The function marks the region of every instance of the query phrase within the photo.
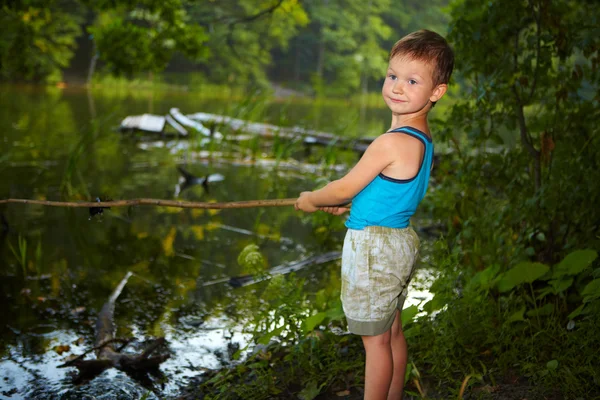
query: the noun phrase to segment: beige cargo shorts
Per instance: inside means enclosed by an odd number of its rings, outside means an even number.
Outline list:
[[[397,309],[402,310],[407,291],[407,287],[414,271],[419,251],[419,238],[412,228],[397,229],[377,226],[371,226],[361,230],[349,229],[345,237],[342,256],[342,271],[341,298],[344,312],[347,319],[349,332],[363,336],[379,335],[389,330],[392,325]]]

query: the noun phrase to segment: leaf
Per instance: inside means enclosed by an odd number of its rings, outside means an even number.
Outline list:
[[[299,398],[303,400],[311,400],[315,398],[320,392],[320,390],[315,381],[311,381],[306,384],[306,385],[303,390],[299,393]]]
[[[53,348],[53,349],[57,354],[61,355],[65,352],[70,351],[70,349],[71,349],[69,345],[58,345]]]
[[[245,247],[240,253],[237,260],[239,265],[242,267],[245,273],[258,273],[263,271],[266,265],[266,262],[263,256],[259,250],[259,247],[255,244],[250,244]]]
[[[524,321],[524,315],[526,308],[527,307],[522,307],[521,309],[516,312],[512,314],[507,318],[506,323],[510,323],[520,321]]]
[[[550,315],[554,311],[554,307],[552,303],[548,303],[543,306],[539,308],[532,310],[528,311],[527,314],[529,316],[545,316]]]
[[[302,329],[305,334],[314,330],[314,328],[320,324],[327,316],[327,312],[320,312],[307,318],[303,321],[302,325]]]
[[[499,281],[497,285],[499,291],[506,292],[523,283],[531,283],[545,274],[549,269],[549,267],[543,264],[535,262],[523,262],[518,264],[513,268],[506,272]]]
[[[535,298],[539,300],[541,300],[542,299],[549,294],[554,294],[556,293],[553,287],[551,286],[546,286],[541,289],[537,291],[540,294]]]
[[[166,256],[170,257],[174,254],[173,245],[176,235],[177,231],[175,227],[171,227],[171,228],[168,234],[162,243],[164,251]]]
[[[553,288],[556,294],[560,293],[564,291],[570,287],[573,283],[574,279],[572,278],[566,278],[568,279],[554,280],[549,281],[549,283]]]
[[[487,290],[494,285],[500,269],[500,267],[497,263],[493,265],[488,267],[474,275],[469,284],[471,286],[476,289],[480,289]]]
[[[259,344],[268,345],[271,339],[275,336],[279,335],[284,330],[285,326],[286,325],[283,326],[275,329],[269,332],[260,338],[257,342]]]
[[[419,311],[417,306],[413,305],[402,310],[401,314],[401,318],[402,324],[403,327],[409,324],[414,318]]]
[[[597,252],[593,250],[588,249],[584,250],[577,250],[569,254],[558,264],[554,266],[554,277],[557,278],[566,275],[577,275],[593,263],[592,262],[597,258]]]
[[[546,365],[547,369],[552,371],[557,369],[559,364],[560,363],[556,360],[550,360]]]
[[[594,279],[586,285],[582,292],[583,300],[584,303],[587,303],[593,300],[600,298],[600,279]]]
[[[191,229],[194,234],[196,238],[196,239],[200,241],[204,239],[204,227],[202,226],[197,225],[193,225],[192,224]]]
[[[433,299],[427,302],[423,307],[423,308],[426,312],[431,313],[442,308],[447,304],[447,299],[442,296],[438,294],[436,294]]]
[[[332,321],[340,321],[344,319],[345,315],[342,308],[341,303],[338,303],[335,307],[331,308],[326,311],[327,317]]]
[[[572,312],[569,314],[567,318],[569,319],[573,319],[580,315],[582,312],[585,306],[585,304],[582,304]]]

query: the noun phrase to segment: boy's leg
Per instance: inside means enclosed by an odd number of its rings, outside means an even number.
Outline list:
[[[362,336],[362,340],[364,345],[366,354],[365,373],[365,387],[364,400],[373,400],[386,399],[389,391],[392,378],[393,366],[392,349],[390,343],[391,329],[382,334],[374,336]]]
[[[395,319],[391,328],[390,343],[392,351],[393,363],[393,374],[387,400],[400,400],[402,397],[403,388],[405,379],[405,374],[407,363],[407,344],[402,329],[400,310],[397,310]]]

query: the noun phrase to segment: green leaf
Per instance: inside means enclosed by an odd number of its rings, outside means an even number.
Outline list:
[[[413,371],[413,367],[412,363],[408,363],[408,364],[405,371],[405,383],[407,383],[410,379],[412,376]]]
[[[568,278],[566,279],[557,279],[549,281],[549,283],[552,287],[553,288],[555,293],[557,294],[562,292],[569,288],[573,283],[574,279],[572,278]]]
[[[552,303],[548,303],[543,306],[539,308],[532,310],[528,311],[527,314],[529,316],[545,316],[550,315],[554,311],[554,307]]]
[[[554,277],[557,278],[566,275],[577,275],[593,263],[592,262],[597,258],[597,252],[593,250],[588,249],[584,250],[577,250],[569,254],[558,264],[554,266]]]
[[[320,392],[320,389],[315,381],[309,381],[304,388],[299,394],[299,398],[303,400],[311,400],[315,398]]]
[[[328,314],[325,312],[320,312],[307,318],[303,321],[302,325],[302,329],[305,334],[314,330],[316,326],[318,326],[326,318]]]
[[[499,281],[497,285],[499,291],[506,292],[523,283],[531,283],[545,274],[549,269],[549,267],[543,264],[534,262],[523,262],[518,264],[513,268],[506,272]]]
[[[426,312],[431,313],[434,311],[438,310],[445,306],[447,302],[446,298],[438,294],[436,295],[435,295],[433,299],[427,302],[423,307],[423,308]]]
[[[237,260],[239,265],[243,268],[243,273],[259,273],[263,271],[266,265],[266,261],[260,251],[258,246],[255,244],[249,244],[242,250],[238,256]]]
[[[414,318],[419,311],[417,306],[413,305],[402,310],[401,315],[402,326],[404,327],[410,323]]]
[[[547,369],[552,371],[557,369],[559,364],[560,363],[556,360],[550,360],[546,365],[546,367]]]
[[[257,343],[261,344],[266,345],[270,342],[271,338],[280,334],[284,330],[285,326],[284,324],[284,326],[280,327],[269,332],[263,336],[259,339],[258,339]]]
[[[555,294],[555,291],[553,287],[551,286],[546,286],[541,289],[537,291],[540,294],[535,298],[539,300],[541,300],[542,299],[549,294]]]
[[[599,298],[600,298],[600,279],[595,279],[588,283],[581,293],[584,298],[583,297],[583,302],[586,303],[590,302]]]
[[[486,268],[474,275],[469,284],[470,287],[475,290],[480,289],[487,290],[491,288],[495,284],[500,268],[499,264],[495,264]]]
[[[582,312],[585,306],[585,304],[582,304],[572,312],[569,314],[567,318],[569,319],[573,319],[580,315]]]
[[[506,323],[510,323],[520,321],[524,321],[524,315],[526,308],[527,307],[522,307],[522,308],[507,318]]]
[[[337,303],[336,306],[331,308],[326,311],[327,316],[330,320],[331,321],[340,321],[344,319],[345,315],[342,308],[341,303]]]

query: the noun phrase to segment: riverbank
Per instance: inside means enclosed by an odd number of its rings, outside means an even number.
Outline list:
[[[520,162],[527,166],[527,160],[518,148],[495,154],[451,154],[439,163],[436,174],[437,184],[426,197],[421,212],[431,213],[433,224],[442,224],[444,235],[433,243],[423,262],[440,272],[429,288],[434,297],[420,305],[421,313],[408,316],[406,308],[403,312],[403,325],[409,348],[406,399],[434,398],[441,399],[600,399],[600,362],[597,356],[600,340],[600,265],[598,257],[599,237],[593,235],[595,218],[580,220],[581,230],[569,231],[569,222],[553,222],[547,235],[543,233],[539,221],[548,214],[540,214],[538,199],[522,202],[523,193],[528,193],[530,181],[525,179],[519,182],[503,166]],[[365,355],[359,338],[348,335],[335,335],[333,331],[344,332],[343,317],[285,344],[276,344],[244,362],[212,373],[189,387],[188,398],[236,399],[252,393],[254,399],[299,399],[360,398]],[[561,195],[587,203],[571,210],[597,216],[597,209],[575,191]],[[574,172],[563,168],[555,178],[556,184],[567,185]],[[576,168],[572,161],[557,156],[556,163],[566,162]],[[561,227],[563,237],[548,238]]]

